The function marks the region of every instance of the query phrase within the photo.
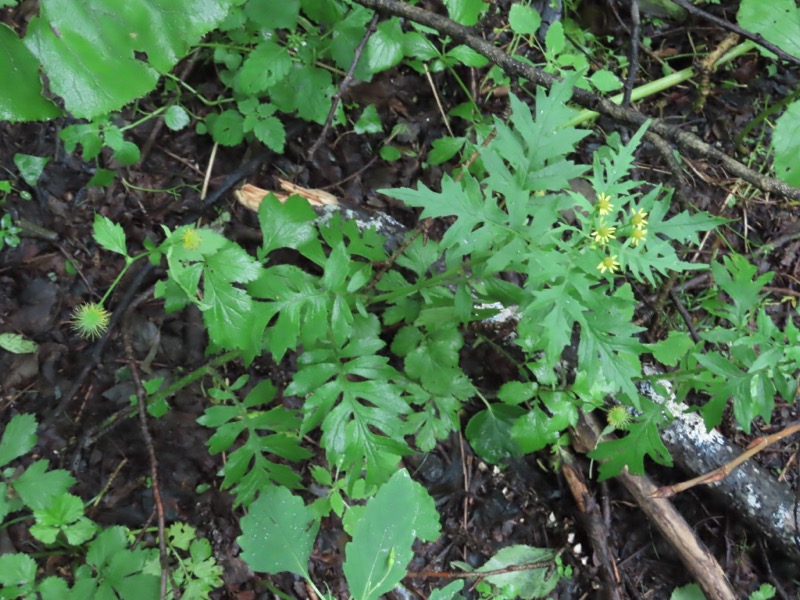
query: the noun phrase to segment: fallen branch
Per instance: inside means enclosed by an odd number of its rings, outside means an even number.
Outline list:
[[[667,499],[652,497],[656,487],[648,477],[631,475],[625,470],[616,477],[631,494],[643,511],[677,552],[683,563],[708,597],[713,600],[732,600],[737,598],[721,567],[705,546],[695,535],[692,529],[675,507]],[[591,415],[583,415],[578,425],[571,431],[571,435],[576,441],[576,445],[585,448],[595,448],[600,438],[600,426]]]

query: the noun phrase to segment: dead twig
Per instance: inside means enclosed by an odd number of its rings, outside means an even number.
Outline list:
[[[800,431],[800,421],[789,425],[777,433],[755,439],[750,443],[745,451],[737,457],[724,465],[712,471],[678,484],[661,487],[653,493],[652,498],[668,498],[698,485],[713,483],[723,480],[737,467],[771,445]]]
[[[167,593],[167,583],[169,572],[169,565],[166,544],[166,533],[165,512],[162,500],[158,472],[158,462],[147,422],[146,403],[146,393],[139,373],[138,364],[133,351],[130,333],[130,319],[137,305],[147,298],[143,295],[129,305],[125,312],[123,331],[123,340],[127,362],[135,385],[141,430],[149,456],[152,491],[157,514],[161,574],[160,589],[160,599],[165,600]]]
[[[333,96],[330,110],[319,136],[308,152],[308,158],[311,159],[322,143],[327,133],[331,126],[333,119],[341,101],[342,95],[349,85],[351,81],[367,42],[376,29],[379,14],[375,13],[365,33],[355,51],[353,61],[338,89],[335,95]]]
[[[615,477],[632,495],[642,510],[674,548],[689,571],[710,600],[733,600],[737,597],[718,562],[699,539],[684,518],[667,499],[652,497],[657,488],[648,477],[631,475],[625,470]],[[594,416],[583,414],[577,426],[571,430],[571,436],[581,448],[595,448],[600,438],[601,427]]]
[[[599,564],[601,577],[605,586],[605,595],[608,600],[622,600],[621,589],[621,580],[609,544],[610,535],[605,523],[600,507],[590,490],[572,452],[568,448],[559,447],[558,452],[562,462],[561,471],[576,502],[579,512],[579,517],[588,535],[594,554],[595,564]]]

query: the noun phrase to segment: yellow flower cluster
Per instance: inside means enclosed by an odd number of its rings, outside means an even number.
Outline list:
[[[612,214],[614,206],[609,195],[601,192],[597,197],[594,207],[596,212],[600,217],[599,224],[591,234],[594,243],[601,247],[607,246],[611,240],[616,239],[617,227],[606,223],[604,217]],[[632,247],[636,247],[645,242],[647,231],[646,226],[648,213],[640,208],[631,210],[630,226],[633,228],[629,235],[629,239]],[[602,273],[608,272],[612,274],[619,269],[620,263],[616,260],[618,255],[611,255],[606,257],[597,265],[597,269]]]

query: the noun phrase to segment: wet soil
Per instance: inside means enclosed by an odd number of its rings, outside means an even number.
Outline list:
[[[153,516],[153,495],[147,484],[149,461],[138,422],[131,418],[74,455],[75,442],[127,403],[133,389],[120,336],[112,333],[97,363],[68,404],[60,406],[96,346],[76,335],[69,325],[72,310],[82,302],[98,300],[123,267],[122,260],[101,249],[91,237],[94,214],[105,215],[124,227],[132,250],[140,247],[147,235],[157,237],[162,225],[174,227],[200,206],[199,194],[212,151],[210,140],[189,130],[174,133],[150,120],[128,133],[146,152],[139,164],[119,169],[117,179],[107,188],[86,187],[96,165],[65,154],[57,136],[67,120],[36,124],[0,124],[0,162],[5,176],[16,176],[12,158],[17,153],[51,157],[38,186],[30,189],[19,179],[14,186],[33,195],[29,201],[12,192],[2,209],[27,224],[18,246],[0,251],[0,331],[19,333],[39,344],[37,353],[19,356],[0,351],[0,423],[21,412],[33,412],[44,423],[36,453],[72,471],[78,482],[74,492],[87,499],[103,494],[89,516],[100,523],[142,528]],[[444,570],[453,559],[479,565],[500,548],[516,543],[561,549],[563,561],[574,569],[573,579],[562,581],[552,597],[567,599],[602,597],[597,566],[574,501],[550,453],[542,452],[498,469],[484,464],[455,433],[428,455],[410,457],[407,465],[436,498],[444,535],[436,543],[418,546],[411,570]],[[413,153],[390,163],[376,156],[384,136],[357,136],[345,127],[334,128],[311,160],[307,151],[320,135],[319,125],[291,122],[286,154],[269,158],[247,181],[272,189],[278,175],[308,188],[324,188],[370,211],[385,211],[409,227],[417,225],[417,214],[374,190],[423,183],[434,188],[451,165],[423,167],[432,142],[447,131],[427,78],[402,67],[347,89],[346,102],[375,103],[387,131],[401,123],[409,131],[400,141]],[[196,422],[207,402],[203,384],[195,384],[176,395],[166,416],[150,422],[168,520],[192,523],[211,541],[216,557],[225,568],[224,585],[213,598],[270,598],[275,588],[290,597],[309,598],[311,592],[294,577],[254,575],[240,558],[236,540],[241,512],[219,487],[220,458],[205,451],[210,432]],[[778,198],[768,197],[727,176],[717,166],[689,160],[684,170],[691,199],[697,208],[733,219],[723,238],[708,241],[703,256],[730,249],[755,257],[761,271],[774,270],[778,321],[796,318],[793,306],[779,300],[800,295],[799,239],[790,239],[765,256],[753,252],[766,242],[790,238],[800,230],[798,208]],[[710,92],[700,113],[692,111],[698,90],[691,84],[672,89],[641,104],[641,111],[680,124],[731,154],[766,152],[760,128],[740,143],[735,135],[758,115],[759,108],[780,100],[797,82],[780,66],[769,76],[767,59],[749,53],[723,72],[711,75]],[[760,583],[773,583],[787,599],[800,594],[800,568],[773,551],[731,511],[699,488],[677,497],[674,502],[720,562],[736,591],[744,596]],[[667,598],[675,587],[691,583],[686,569],[622,488],[613,482],[590,485],[604,512],[624,598]],[[186,372],[204,363],[202,321],[193,309],[167,315],[150,293],[157,271],[141,287],[145,294],[133,315],[134,351],[148,377]],[[642,56],[640,81],[660,77],[659,57],[691,53],[691,43],[713,47],[726,33],[701,21],[680,23],[646,21],[643,30],[652,50]],[[337,597],[347,597],[341,567],[344,538],[340,521],[325,519],[312,557],[311,574]],[[797,441],[789,438],[757,458],[797,489]],[[213,191],[258,149],[219,148],[208,187]],[[500,384],[509,366],[501,354],[464,354],[464,368],[477,377],[492,377]],[[610,64],[629,44],[627,15],[587,24],[611,40]],[[218,374],[233,381],[244,372],[285,385],[293,374],[290,359],[280,365],[255,364],[247,370],[230,366]],[[638,178],[671,183],[656,151],[645,144],[637,156]],[[217,207],[228,213],[229,234],[244,237],[256,220],[228,195]],[[432,81],[445,108],[464,101],[463,93],[448,72],[434,74]],[[760,423],[754,435],[769,433],[798,418],[796,404],[780,401],[770,424]],[[442,580],[408,578],[395,598],[426,598]],[[211,70],[194,69],[188,82],[209,92],[222,91]],[[744,448],[753,436],[744,436],[728,414],[722,429],[730,440]],[[481,104],[485,113],[501,115],[508,106],[503,94],[493,94]],[[651,474],[663,485],[686,478],[677,471],[652,467]],[[582,148],[581,162],[591,162],[591,150],[601,138],[592,138]],[[464,81],[479,81],[484,73],[466,68],[459,72]],[[109,302],[113,310],[134,276],[130,275]],[[610,133],[619,127],[601,118],[597,130]],[[15,543],[31,542],[22,529],[15,529]],[[708,281],[692,290],[696,298],[707,292]],[[134,122],[133,112],[122,112],[120,122]],[[587,476],[592,471],[589,461],[578,458]]]

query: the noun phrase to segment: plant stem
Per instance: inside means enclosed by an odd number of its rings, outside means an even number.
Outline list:
[[[632,102],[638,101],[670,88],[690,79],[695,76],[695,68],[689,67],[643,85],[633,90],[631,97]],[[750,41],[745,41],[730,50],[715,63],[715,67],[723,65],[753,49],[756,45]],[[575,127],[586,123],[596,118],[600,114],[590,110],[583,110],[572,119],[563,125],[563,127]],[[609,99],[614,103],[621,104],[624,94],[617,94]]]

